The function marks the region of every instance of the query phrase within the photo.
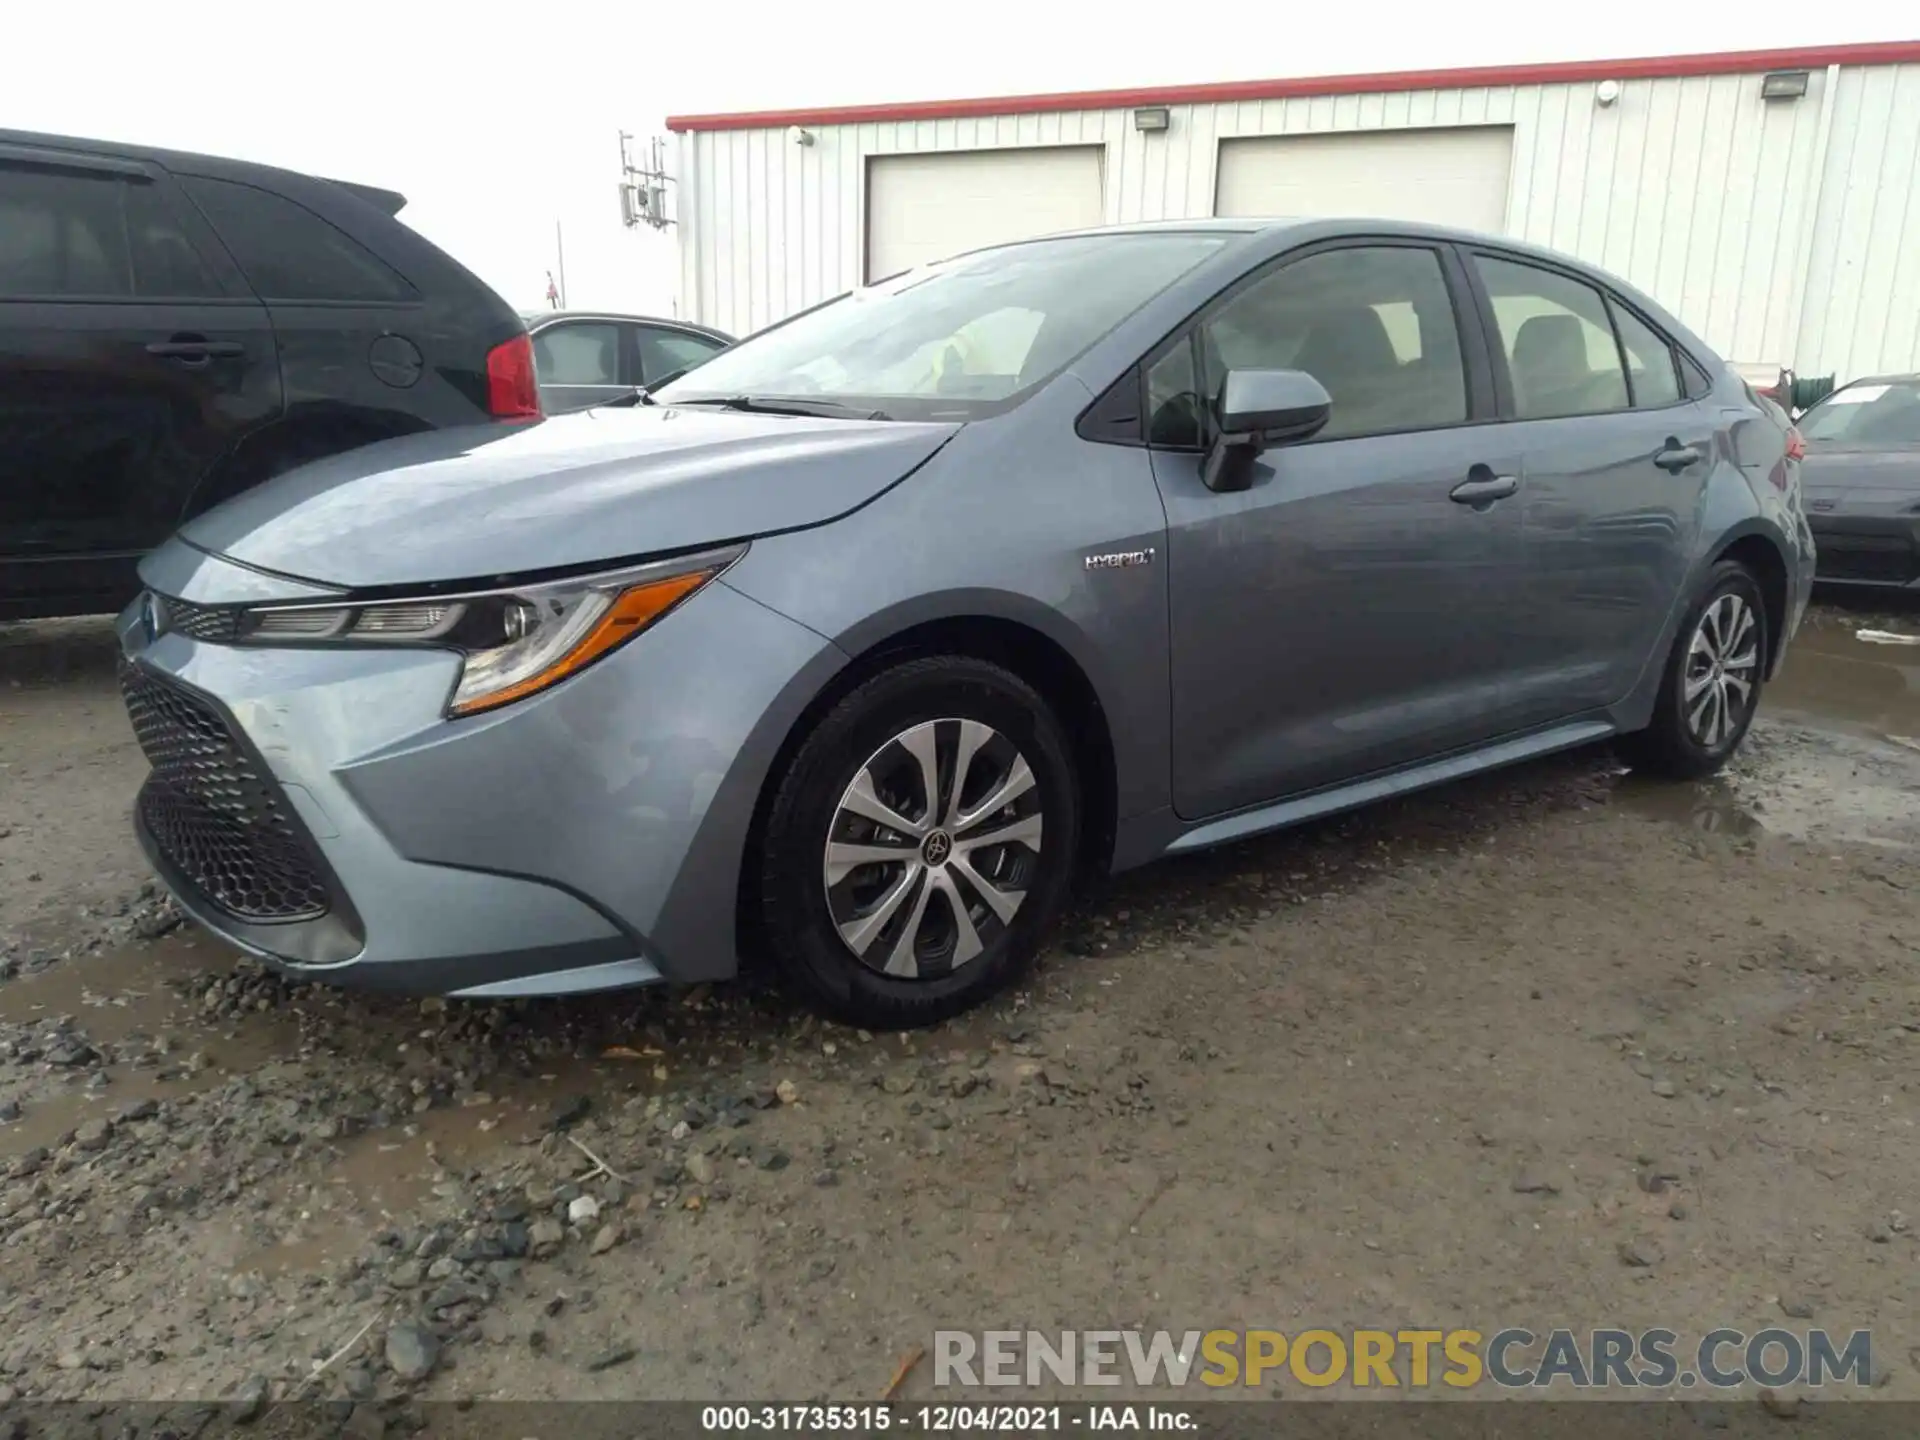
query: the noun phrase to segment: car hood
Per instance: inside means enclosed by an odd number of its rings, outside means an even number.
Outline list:
[[[1912,450],[1843,450],[1811,445],[1801,464],[1802,485],[1809,509],[1818,513],[1847,513],[1902,512],[1920,501],[1920,453]]]
[[[927,461],[959,426],[763,415],[701,407],[601,408],[524,425],[491,425],[430,432],[376,444],[310,464],[235,497],[187,523],[180,536],[195,547],[262,570],[349,589],[496,577],[629,559],[823,524],[860,507]]]

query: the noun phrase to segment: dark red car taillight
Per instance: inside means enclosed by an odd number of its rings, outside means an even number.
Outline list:
[[[1803,460],[1806,454],[1806,445],[1803,437],[1796,427],[1789,427],[1786,442],[1786,455],[1788,459],[1797,461]]]
[[[494,347],[487,353],[486,364],[489,412],[495,419],[522,419],[541,418],[542,411],[536,377],[531,339],[526,333],[522,333]]]

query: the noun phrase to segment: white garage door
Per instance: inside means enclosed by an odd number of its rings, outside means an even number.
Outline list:
[[[876,156],[868,164],[866,279],[872,281],[973,248],[1104,223],[1101,147],[1049,147],[1041,148]]]
[[[1499,233],[1504,228],[1513,132],[1505,126],[1383,131],[1226,139],[1220,143],[1215,212],[1221,216],[1330,216],[1395,218]]]

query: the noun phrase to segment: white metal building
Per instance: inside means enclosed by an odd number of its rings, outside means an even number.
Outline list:
[[[1570,252],[1621,274],[1677,312],[1731,361],[1787,363],[1806,376],[1920,368],[1920,41],[1775,51],[1235,83],[1144,90],[674,118],[682,315],[741,335],[864,282],[974,246],[1093,224],[1217,215],[1368,215],[1421,219],[1512,235]]]

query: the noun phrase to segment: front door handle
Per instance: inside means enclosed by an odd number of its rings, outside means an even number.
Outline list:
[[[235,341],[208,341],[205,337],[181,334],[173,336],[169,340],[151,342],[145,346],[146,352],[158,358],[174,360],[184,366],[196,368],[216,359],[238,358],[245,354],[244,346]]]
[[[1456,502],[1482,508],[1496,501],[1514,495],[1519,487],[1519,478],[1512,475],[1494,475],[1483,466],[1475,466],[1468,479],[1455,486],[1449,493],[1451,499]]]
[[[1704,454],[1698,447],[1684,444],[1669,436],[1664,447],[1653,458],[1653,463],[1664,470],[1676,474],[1701,460]]]

